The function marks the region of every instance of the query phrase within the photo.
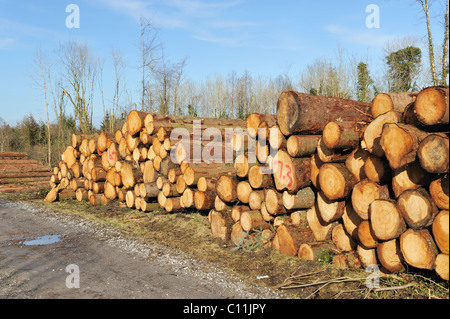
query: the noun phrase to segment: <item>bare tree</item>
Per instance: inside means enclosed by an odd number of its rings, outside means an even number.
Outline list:
[[[51,136],[50,132],[49,109],[49,104],[47,98],[48,91],[47,82],[51,81],[50,72],[50,64],[44,53],[41,48],[38,48],[35,53],[34,63],[39,69],[40,81],[35,77],[35,84],[42,88],[44,96],[44,101],[46,112],[47,133],[48,155],[47,159],[49,167],[51,164]]]
[[[153,109],[154,99],[152,94],[153,78],[155,72],[156,64],[160,59],[156,54],[159,44],[157,41],[158,31],[148,19],[141,17],[140,20],[140,41],[141,63],[142,76],[141,81],[141,109],[145,110],[146,98],[148,103],[147,108],[149,112]]]
[[[433,42],[430,23],[430,17],[429,8],[430,8],[428,0],[416,0],[421,6],[426,18],[427,31],[428,39],[428,50],[430,63],[430,67],[432,79],[433,84],[436,85],[438,84],[438,79],[436,71],[435,60]]]
[[[92,53],[86,44],[81,44],[74,41],[70,41],[60,46],[59,50],[60,58],[63,68],[63,75],[64,79],[63,88],[63,92],[69,99],[73,107],[75,118],[78,122],[81,132],[89,132],[92,128],[93,102],[95,81],[98,73],[98,62],[94,57]]]
[[[441,64],[441,79],[440,84],[442,85],[446,85],[447,83],[447,77],[449,73],[448,57],[449,35],[449,0],[447,0],[446,3],[446,12],[444,16],[444,31],[443,48]]]
[[[188,58],[186,57],[179,62],[174,65],[173,66],[173,114],[176,115],[181,115],[182,112],[179,104],[179,90],[183,77],[184,69]]]

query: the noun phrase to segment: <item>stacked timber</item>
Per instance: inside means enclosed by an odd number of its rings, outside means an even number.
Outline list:
[[[448,280],[448,179],[449,157],[448,116],[448,87],[429,87],[415,94],[402,94],[403,98],[389,94],[383,94],[375,98],[368,109],[361,109],[358,104],[347,103],[353,109],[359,109],[361,116],[353,119],[346,112],[336,113],[332,119],[333,108],[323,108],[322,116],[327,122],[315,123],[309,113],[301,118],[301,105],[307,106],[306,101],[313,98],[290,92],[283,92],[278,103],[278,124],[286,135],[288,146],[296,139],[303,139],[303,133],[319,134],[316,152],[311,157],[310,179],[317,195],[316,203],[308,212],[309,219],[317,221],[325,228],[315,239],[326,244],[330,238],[337,252],[334,263],[351,267],[378,264],[385,273],[392,273],[408,268],[434,270],[443,280]],[[276,183],[291,191],[297,190],[299,178]],[[280,149],[279,158],[284,162],[292,160]],[[274,180],[284,177],[280,167],[279,175],[275,173]],[[298,105],[298,110],[293,113],[291,105]],[[295,173],[302,171],[299,163]],[[299,257],[303,252],[300,248],[298,252]],[[308,251],[315,251],[312,245]],[[299,127],[305,127],[306,131],[302,131]],[[291,149],[290,154],[296,153]]]
[[[51,175],[51,168],[35,160],[30,160],[27,153],[0,151],[0,192],[19,192],[36,190],[48,188],[49,184],[48,181]]]
[[[415,268],[435,271],[442,278],[448,281],[448,147],[448,87],[430,87],[416,93],[380,94],[370,104],[346,99],[316,96],[291,91],[283,92],[277,101],[277,115],[253,113],[244,120],[214,119],[168,116],[131,111],[121,129],[111,136],[102,132],[94,136],[73,135],[73,144],[67,148],[53,174],[60,174],[46,200],[71,197],[70,186],[78,200],[87,199],[93,204],[117,201],[126,207],[149,211],[160,208],[169,213],[183,211],[207,212],[212,236],[239,245],[255,244],[275,249],[284,254],[310,260],[318,260],[331,251],[334,255],[333,263],[347,267],[365,267],[377,263],[386,274]]]

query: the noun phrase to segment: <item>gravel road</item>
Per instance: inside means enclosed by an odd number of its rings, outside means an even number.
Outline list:
[[[196,260],[179,251],[160,246],[146,244],[129,238],[120,231],[112,227],[49,209],[43,209],[31,203],[12,201],[0,198],[0,298],[12,299],[21,298],[45,299],[61,298],[78,299],[107,298],[126,299],[139,298],[161,299],[170,298],[176,299],[189,298],[201,299],[244,298],[283,298],[281,295],[269,289],[245,285],[240,279],[202,260]],[[45,235],[57,241],[52,243],[35,242]]]

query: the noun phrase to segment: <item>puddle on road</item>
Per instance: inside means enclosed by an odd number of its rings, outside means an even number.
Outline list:
[[[32,240],[28,240],[23,242],[23,245],[29,246],[40,245],[47,245],[55,243],[60,241],[62,236],[60,235],[44,235],[46,236],[37,237],[36,239]]]

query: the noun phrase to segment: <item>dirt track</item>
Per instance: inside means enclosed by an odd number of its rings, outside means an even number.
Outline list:
[[[188,257],[181,253],[167,248],[146,245],[127,238],[116,229],[77,217],[35,207],[31,204],[0,199],[0,298],[186,298],[280,298],[279,294],[267,289],[246,286],[240,280],[205,262]],[[66,267],[73,264],[79,267],[79,288],[67,288],[66,279],[76,275],[65,271]],[[60,235],[58,242],[42,245],[26,245],[28,241],[46,235]],[[76,282],[69,280],[69,286]]]

